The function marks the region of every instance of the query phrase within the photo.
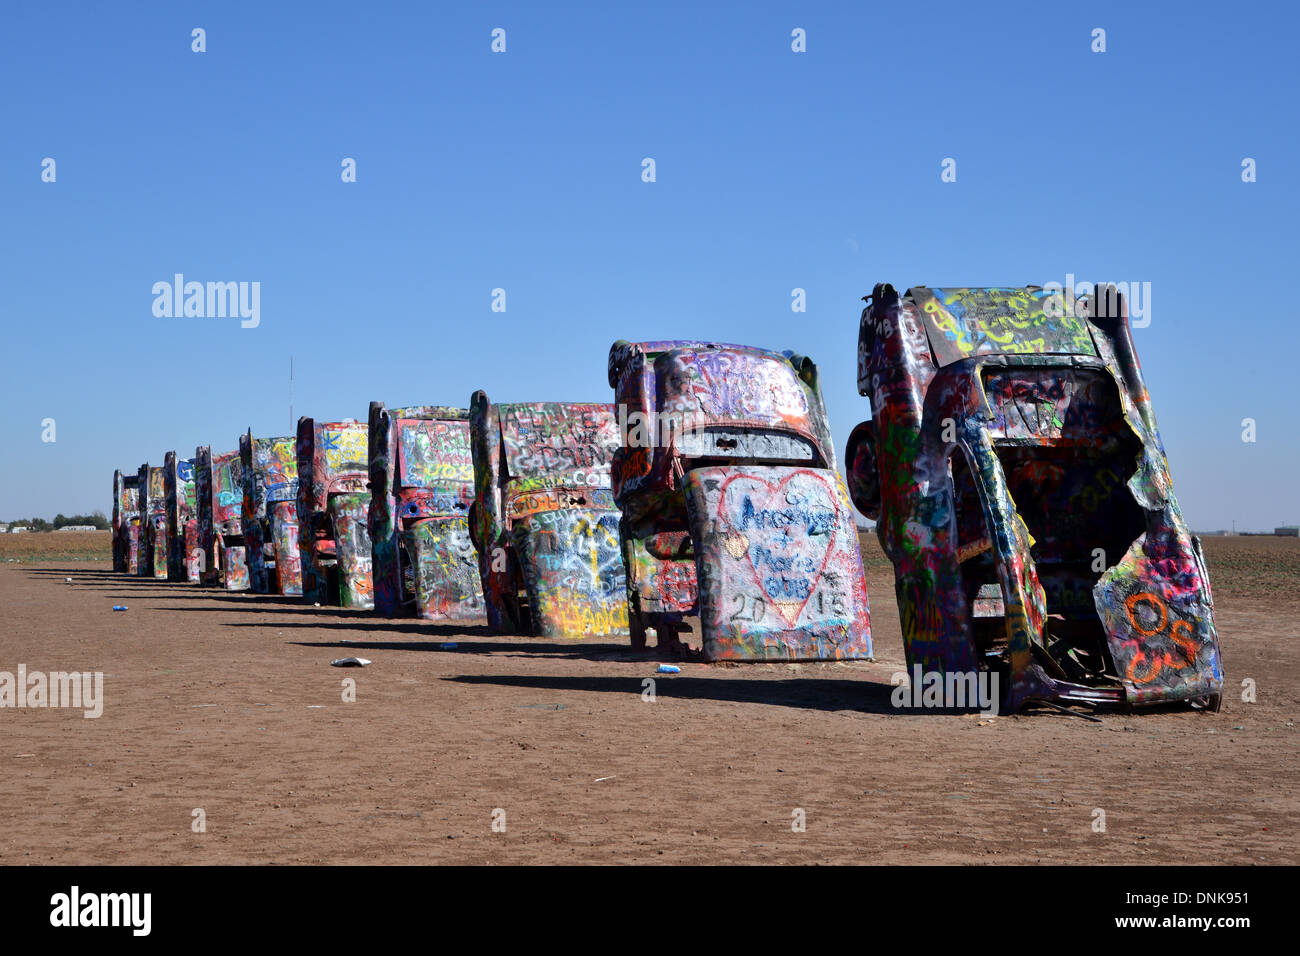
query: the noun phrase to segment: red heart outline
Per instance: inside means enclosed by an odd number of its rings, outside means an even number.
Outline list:
[[[841,516],[838,496],[820,472],[810,469],[799,469],[792,472],[775,485],[763,478],[748,472],[738,471],[727,478],[722,484],[719,491],[719,509],[729,529],[741,533],[731,524],[729,510],[726,505],[726,495],[731,482],[740,478],[745,478],[765,486],[769,492],[768,502],[798,475],[807,475],[817,480],[827,489],[835,511],[835,519],[822,561],[813,579],[813,584],[792,620],[786,617],[783,608],[773,600],[771,602],[786,621],[787,627],[794,628],[808,602],[814,594],[833,549]],[[767,600],[767,595],[752,560],[748,546],[744,554],[749,564],[756,584]]]

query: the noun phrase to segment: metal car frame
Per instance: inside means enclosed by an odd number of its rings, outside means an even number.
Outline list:
[[[242,521],[247,557],[250,589],[255,593],[272,593],[299,597],[303,593],[298,516],[298,485],[296,437],[253,437],[251,430],[240,437],[240,454],[244,491]]]
[[[477,555],[470,536],[468,514],[474,500],[474,475],[468,409],[428,405],[388,409],[382,402],[371,402],[369,414],[369,469],[371,494],[368,520],[373,552],[373,571],[376,611],[385,617],[416,616],[429,620],[463,621],[483,619],[485,612]]]
[[[113,479],[114,493],[112,525],[113,566],[115,571],[134,575],[138,573],[140,540],[139,475],[125,475],[119,470],[115,470]]]
[[[242,517],[244,490],[241,457],[237,450],[213,456],[209,446],[199,446],[195,456],[195,479],[199,516],[199,538],[203,553],[201,576],[205,584],[222,584],[227,591],[245,591],[249,589],[247,556],[243,532]]]
[[[609,350],[608,373],[621,421],[621,445],[613,461],[613,490],[624,515],[625,553],[643,546],[648,557],[632,563],[629,592],[634,641],[652,627],[663,645],[665,628],[676,632],[681,617],[698,612],[705,660],[800,660],[869,658],[872,654],[868,600],[852,506],[838,472],[815,363],[794,353],[709,342],[669,340],[637,343],[618,341]],[[695,607],[688,606],[691,576],[695,578]],[[658,573],[647,588],[645,568]],[[664,598],[663,580],[677,590]]]
[[[140,505],[140,561],[138,567],[138,576],[165,580],[168,575],[167,563],[168,553],[167,514],[165,490],[165,468],[144,463],[139,469],[138,478],[141,492]]]
[[[489,626],[495,632],[554,637],[628,636],[626,578],[619,534],[620,516],[610,490],[610,460],[619,440],[612,404],[543,402],[492,404],[483,390],[471,397],[470,418],[476,493],[470,525],[478,557]]]
[[[201,579],[202,551],[199,539],[199,527],[196,488],[194,477],[194,459],[178,459],[175,451],[168,451],[164,460],[164,486],[167,522],[167,575],[169,580],[199,583]]]
[[[331,422],[304,416],[299,420],[296,441],[298,469],[298,514],[303,595],[307,602],[367,609],[373,609],[372,549],[367,524],[370,499],[369,485],[368,425],[351,419]]]
[[[859,330],[859,392],[870,397],[872,418],[853,431],[847,449],[852,495],[859,509],[874,520],[882,548],[895,566],[896,590],[909,668],[916,674],[961,681],[985,671],[999,676],[1003,709],[1015,710],[1033,703],[1136,706],[1177,701],[1218,709],[1223,680],[1210,586],[1199,540],[1189,533],[1173,493],[1170,471],[1137,355],[1123,297],[1112,285],[1079,299],[1046,288],[910,288],[903,294],[882,283],[866,299]]]

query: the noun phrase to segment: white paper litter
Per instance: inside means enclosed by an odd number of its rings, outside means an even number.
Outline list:
[[[371,661],[365,658],[353,657],[349,657],[331,661],[331,666],[342,667],[360,667],[369,665]]]

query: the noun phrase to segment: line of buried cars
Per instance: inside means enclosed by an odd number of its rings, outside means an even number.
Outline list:
[[[859,327],[858,384],[872,411],[847,441],[846,482],[839,473],[815,364],[793,352],[693,341],[615,342],[607,362],[614,403],[494,403],[480,390],[468,407],[371,405],[367,422],[300,419],[296,437],[241,436],[236,450],[213,455],[209,446],[114,479],[114,564],[118,570],[149,577],[304,597],[304,601],[449,622],[485,621],[494,633],[546,636],[622,636],[641,649],[652,632],[660,649],[709,661],[863,659],[872,655],[868,599],[852,506],[871,518],[894,573],[909,673],[952,684],[994,671],[1007,711],[1036,703],[1135,706],[1173,702],[1218,710],[1223,680],[1210,587],[1199,540],[1189,533],[1178,508],[1122,299],[1111,286],[1076,301],[1038,287],[897,290],[882,283],[867,297]]]

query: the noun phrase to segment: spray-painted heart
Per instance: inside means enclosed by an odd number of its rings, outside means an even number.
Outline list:
[[[719,523],[727,526],[723,546],[736,559],[742,550],[766,604],[776,607],[787,627],[794,627],[816,590],[835,544],[840,518],[840,504],[834,488],[820,472],[800,468],[774,484],[749,472],[737,472],[723,482],[719,502]]]

